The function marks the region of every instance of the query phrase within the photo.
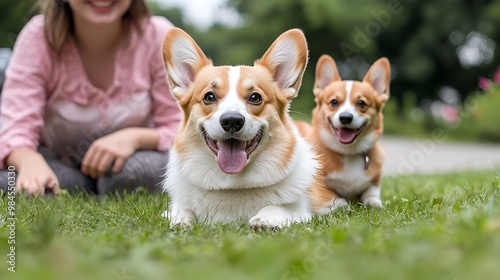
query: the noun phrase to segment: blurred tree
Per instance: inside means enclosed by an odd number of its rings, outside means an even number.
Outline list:
[[[152,13],[152,14],[162,16],[166,18],[170,21],[171,21],[173,25],[184,30],[189,33],[195,32],[194,28],[184,22],[182,12],[180,9],[176,8],[165,8],[158,4],[157,2],[149,0],[150,1],[147,1]]]
[[[37,13],[36,0],[21,0],[17,1],[9,0],[4,1],[0,1],[0,11],[4,11],[0,17],[0,48],[12,48],[18,33],[19,33],[22,28],[29,20],[33,15]]]
[[[363,77],[369,65],[379,57],[386,56],[391,60],[394,74],[391,91],[392,97],[400,100],[405,93],[415,93],[419,102],[425,99],[437,99],[439,90],[444,86],[450,86],[456,89],[463,99],[473,90],[477,88],[478,77],[490,75],[500,63],[500,56],[495,49],[495,42],[500,42],[500,30],[494,27],[500,26],[500,0],[435,0],[431,1],[389,0],[350,0],[257,0],[251,1],[229,0],[228,5],[238,9],[245,21],[245,25],[232,29],[226,29],[216,25],[205,34],[200,34],[198,41],[217,63],[248,64],[261,55],[273,40],[281,33],[290,28],[301,28],[305,33],[310,47],[310,62],[296,106],[292,107],[307,114],[312,106],[312,87],[316,62],[321,54],[330,54],[337,60],[342,77],[349,79],[359,79]],[[471,35],[473,31],[481,34],[474,39]]]

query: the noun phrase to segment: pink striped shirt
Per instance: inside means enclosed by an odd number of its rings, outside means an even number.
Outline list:
[[[17,38],[9,65],[6,71],[6,78],[1,96],[0,121],[0,169],[5,169],[5,158],[16,148],[25,147],[36,149],[40,147],[58,157],[73,163],[80,163],[92,141],[107,134],[128,127],[155,127],[161,136],[156,150],[165,151],[170,148],[180,120],[180,111],[168,88],[161,53],[161,44],[164,34],[173,25],[163,17],[152,16],[144,25],[141,33],[133,27],[128,43],[116,53],[113,83],[106,91],[96,87],[88,79],[78,50],[72,38],[67,41],[59,58],[48,44],[43,29],[43,16],[39,15],[32,18],[23,29]]]

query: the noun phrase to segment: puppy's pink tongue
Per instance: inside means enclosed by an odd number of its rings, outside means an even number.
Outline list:
[[[346,128],[339,128],[337,131],[337,137],[341,143],[350,143],[353,141],[356,136],[356,134],[355,130]]]
[[[229,174],[237,174],[241,172],[244,168],[247,162],[247,155],[245,149],[245,142],[233,139],[229,139],[220,142],[219,146],[219,150],[217,158],[218,165],[223,172]]]

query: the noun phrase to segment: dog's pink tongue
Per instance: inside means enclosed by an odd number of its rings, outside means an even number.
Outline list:
[[[229,174],[237,174],[241,172],[244,168],[247,162],[247,155],[245,149],[245,142],[233,139],[229,139],[220,142],[219,146],[219,150],[217,158],[218,165],[223,172]]]
[[[346,128],[339,128],[337,132],[337,137],[341,143],[351,143],[354,139],[356,136],[355,130]]]

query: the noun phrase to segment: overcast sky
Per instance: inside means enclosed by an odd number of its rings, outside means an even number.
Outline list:
[[[223,8],[222,7],[227,0],[153,0],[166,7],[179,7],[183,12],[184,18],[186,22],[195,26],[202,30],[209,28],[215,21],[225,25],[234,26],[242,22],[236,10]]]

